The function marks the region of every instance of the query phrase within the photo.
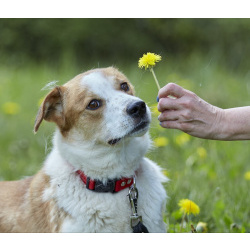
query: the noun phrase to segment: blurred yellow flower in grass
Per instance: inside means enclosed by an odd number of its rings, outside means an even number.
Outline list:
[[[158,104],[155,104],[151,106],[151,110],[153,115],[158,117],[160,114],[160,112],[158,110]]]
[[[196,215],[199,214],[200,210],[199,206],[192,201],[188,199],[183,199],[181,200],[180,200],[178,204],[180,207],[180,211],[185,214],[190,215],[188,214],[192,214]]]
[[[247,171],[244,175],[245,180],[250,180],[250,171]]]
[[[175,141],[177,145],[181,146],[185,145],[188,141],[190,141],[191,136],[185,133],[181,133],[180,135],[176,136]]]
[[[162,169],[162,174],[163,172],[164,176],[169,177],[170,174],[169,173],[165,168],[163,171]]]
[[[154,145],[157,147],[164,147],[169,144],[169,142],[168,138],[164,137],[158,137],[154,139]]]
[[[15,115],[19,113],[20,111],[20,105],[18,103],[12,102],[7,102],[3,104],[2,107],[2,111],[6,114],[11,115]]]
[[[197,150],[197,154],[198,154],[200,158],[205,159],[207,157],[207,153],[206,149],[202,147],[198,147]]]
[[[150,69],[151,73],[152,73],[155,80],[156,84],[158,88],[158,90],[160,90],[160,86],[157,79],[155,74],[153,68],[157,62],[161,61],[161,56],[150,52],[147,52],[149,53],[143,55],[139,60],[138,63],[138,67],[141,68]]]
[[[196,227],[196,231],[200,233],[206,233],[208,231],[207,227],[207,223],[203,222],[198,222],[197,226]]]

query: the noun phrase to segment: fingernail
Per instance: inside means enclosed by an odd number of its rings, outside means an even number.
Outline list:
[[[157,95],[157,102],[159,102],[159,97]]]
[[[162,122],[159,122],[159,125],[162,126]]]

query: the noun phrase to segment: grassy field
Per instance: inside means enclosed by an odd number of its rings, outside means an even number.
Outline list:
[[[156,105],[157,90],[150,72],[139,69],[136,61],[131,64],[124,63],[116,66],[125,73],[134,85],[138,96],[145,100],[152,109],[153,118],[151,132],[155,147],[149,152],[148,156],[162,166],[166,175],[170,178],[170,182],[165,186],[169,196],[165,217],[169,232],[190,232],[190,224],[196,225],[200,222],[207,223],[207,232],[250,232],[250,197],[249,193],[250,181],[245,174],[250,170],[249,159],[250,141],[232,142],[221,142],[198,139],[187,135],[179,131],[162,129],[158,124]],[[42,65],[28,65],[24,67],[12,68],[5,66],[0,66],[0,180],[14,180],[25,176],[34,174],[41,166],[46,155],[50,151],[54,125],[44,122],[37,135],[32,134],[34,120],[41,100],[47,92],[41,90],[47,83],[57,79],[61,85],[80,72],[99,66],[104,67],[110,64],[104,64],[94,63],[78,67],[70,64],[53,67]],[[156,68],[155,72],[162,86],[168,82],[175,82],[195,92],[207,101],[223,108],[229,108],[239,106],[245,106],[250,104],[250,73],[234,72],[229,71],[216,64],[214,60],[201,59],[197,56],[193,56],[183,61],[179,61],[169,58],[167,62],[163,60]],[[190,199],[200,207],[200,214],[185,216],[180,213],[178,203],[182,199]]]

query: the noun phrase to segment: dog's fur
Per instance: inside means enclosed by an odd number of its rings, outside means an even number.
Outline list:
[[[137,186],[139,191],[138,208],[138,214],[142,216],[144,225],[148,228],[149,232],[166,232],[165,225],[162,218],[162,214],[165,208],[166,198],[165,190],[161,183],[166,181],[158,166],[144,156],[150,145],[148,131],[150,119],[150,112],[147,106],[145,116],[135,118],[127,113],[128,106],[141,100],[134,96],[134,89],[125,76],[113,67],[91,70],[77,76],[62,86],[55,87],[45,98],[39,110],[33,131],[37,131],[43,119],[57,124],[53,142],[53,148],[46,160],[43,167],[35,176],[17,181],[0,182],[0,232],[133,232],[130,224],[131,208],[128,197],[128,188],[116,193],[97,193],[87,189],[76,171],[81,170],[92,179],[97,179],[105,183],[109,179],[136,176]],[[93,100],[99,100],[100,107],[94,110],[89,109],[89,103]],[[133,130],[142,122],[147,123],[143,128],[137,131]],[[121,83],[127,83],[129,88],[121,89]],[[108,143],[117,138],[121,139],[116,143]]]

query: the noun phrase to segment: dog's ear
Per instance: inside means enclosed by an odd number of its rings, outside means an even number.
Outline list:
[[[63,126],[65,121],[63,109],[63,99],[64,87],[62,86],[57,86],[46,96],[43,102],[40,107],[37,115],[36,118],[34,126],[34,132],[35,134],[38,130],[43,119],[47,121],[55,122],[59,127]]]

